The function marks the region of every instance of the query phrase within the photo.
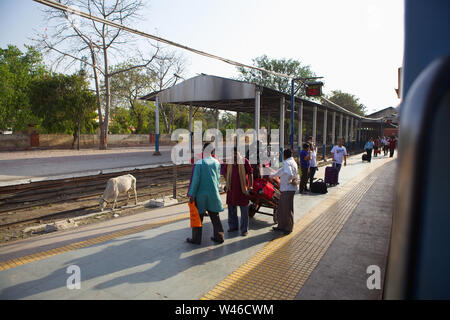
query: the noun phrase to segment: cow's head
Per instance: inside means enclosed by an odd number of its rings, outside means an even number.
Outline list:
[[[104,209],[107,205],[107,201],[103,199],[103,198],[102,196],[99,200],[100,211],[104,212],[103,211]]]

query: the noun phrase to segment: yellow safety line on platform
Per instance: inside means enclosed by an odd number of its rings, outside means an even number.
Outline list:
[[[310,211],[295,224],[293,231],[290,235],[278,238],[270,242],[248,261],[228,276],[203,296],[202,300],[220,299],[227,300],[290,300],[294,299],[350,216],[365,194],[377,179],[377,175],[370,175],[375,170],[393,159],[389,159],[370,168],[347,183]]]
[[[177,217],[171,218],[148,224],[110,233],[111,234],[104,235],[86,240],[69,244],[65,246],[32,254],[27,256],[17,258],[2,262],[0,262],[0,271],[16,267],[25,264],[47,258],[64,252],[71,251],[107,241],[121,237],[158,227],[165,224],[170,223],[189,218],[189,214],[184,214]]]

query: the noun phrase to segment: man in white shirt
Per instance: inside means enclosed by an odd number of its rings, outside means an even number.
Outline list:
[[[386,156],[388,152],[389,144],[386,138],[386,137],[383,136],[382,140],[381,141],[382,146],[384,154],[384,156]]]
[[[338,176],[339,178],[339,173],[342,166],[342,162],[344,161],[344,166],[346,166],[346,164],[347,152],[345,146],[343,146],[343,142],[341,138],[338,140],[338,144],[336,147],[336,145],[332,148],[331,152],[333,155],[333,166],[335,166],[338,172]]]
[[[286,235],[292,232],[294,221],[294,212],[293,201],[295,193],[297,189],[298,175],[298,168],[296,163],[292,156],[290,149],[285,149],[283,156],[284,159],[282,167],[269,176],[274,177],[280,177],[280,185],[281,197],[278,206],[278,226],[272,229],[276,231],[281,231]]]
[[[310,180],[310,184],[309,189],[311,192],[311,187],[314,181],[314,177],[317,170],[318,170],[317,165],[316,159],[317,153],[317,148],[313,145],[311,145],[310,148],[310,166],[309,171],[310,177],[309,175]]]

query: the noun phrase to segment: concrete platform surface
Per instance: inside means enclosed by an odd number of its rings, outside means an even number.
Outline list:
[[[224,279],[267,246],[279,239],[280,235],[270,231],[273,225],[272,217],[258,214],[250,222],[250,228],[248,237],[242,237],[237,233],[225,233],[225,243],[216,245],[209,239],[212,234],[212,227],[208,217],[204,222],[202,245],[197,246],[186,243],[185,239],[191,235],[187,213],[187,204],[177,206],[155,210],[136,218],[125,217],[93,225],[82,229],[50,234],[43,238],[30,239],[0,247],[0,261],[63,245],[110,231],[117,230],[147,223],[146,219],[164,219],[163,215],[172,215],[180,218],[174,222],[107,240],[90,245],[77,248],[0,271],[0,299],[200,299]],[[347,167],[342,168],[340,176],[340,186],[329,188],[329,193],[324,195],[296,195],[294,199],[295,211],[295,221],[301,223],[310,212],[331,200],[336,201],[346,189],[346,185],[353,186],[378,168],[390,163],[392,159],[381,157],[369,163],[362,163],[359,155],[349,158]],[[80,268],[81,289],[68,289],[67,283],[71,274],[67,272],[69,267],[74,265]],[[228,229],[226,210],[220,214],[224,230]],[[324,168],[320,168],[316,176],[319,178],[324,176]]]
[[[130,148],[121,148],[105,150],[96,150],[90,149],[77,151],[75,150],[44,150],[13,152],[0,152],[0,183],[19,181],[28,179],[71,174],[77,173],[79,175],[91,173],[100,170],[135,167],[158,164],[167,164],[171,163],[171,146],[160,146],[161,156],[154,156],[154,147]]]
[[[396,169],[396,162],[391,162],[381,168],[380,176],[366,193],[355,209],[343,228],[295,298],[301,300],[337,300],[341,299],[352,300],[377,300],[382,299],[382,289],[384,285],[384,281],[392,222],[392,214],[395,186],[392,180]],[[374,266],[379,268],[380,274],[380,288],[373,287],[368,288],[367,280],[373,273],[372,269]]]

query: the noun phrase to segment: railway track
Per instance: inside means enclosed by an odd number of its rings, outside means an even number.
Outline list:
[[[112,173],[58,180],[49,180],[14,186],[0,187],[0,228],[4,228],[27,223],[50,221],[59,218],[67,218],[99,211],[98,199],[103,193],[108,179],[125,174],[131,174],[137,178],[138,201],[148,200],[152,198],[161,197],[173,194],[175,185],[177,194],[185,194],[188,188],[192,165],[180,165],[175,168],[170,166],[142,169],[136,169],[131,171]],[[119,206],[128,200],[126,196],[121,195],[118,200]]]

